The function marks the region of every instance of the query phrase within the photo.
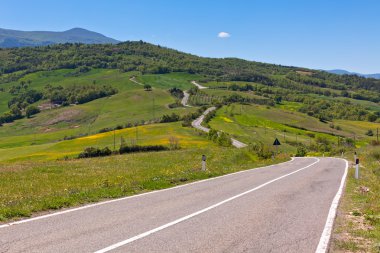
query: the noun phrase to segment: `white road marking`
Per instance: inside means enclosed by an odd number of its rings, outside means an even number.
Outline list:
[[[348,171],[348,161],[344,159],[343,159],[346,163],[345,171],[342,177],[340,186],[333,200],[328,214],[326,223],[320,239],[319,243],[315,252],[318,253],[323,253],[327,252],[331,235],[334,222],[336,215],[336,213],[339,203],[343,190],[346,178]],[[341,158],[337,158],[335,159],[339,159]]]
[[[306,169],[312,166],[321,160],[315,157],[316,161],[309,165],[299,169],[292,172],[276,178],[258,186],[254,188],[229,198],[203,209],[173,221],[143,233],[120,242],[119,242],[97,251],[94,253],[105,253],[125,245],[135,241],[143,238],[172,226],[184,221],[192,218],[224,204],[231,201],[243,196],[260,189],[268,185],[294,174]]]
[[[192,183],[184,184],[169,188],[143,193],[131,196],[124,197],[105,201],[92,204],[85,205],[80,207],[70,209],[36,217],[22,220],[0,225],[0,229],[12,226],[39,220],[48,218],[69,213],[85,209],[103,205],[107,204],[121,201],[133,198],[141,197],[147,195],[177,189],[183,187],[191,186],[192,185],[209,181],[238,174],[243,173],[249,172],[253,170],[258,170],[291,162],[295,159],[292,157],[290,161],[285,162],[277,164],[270,165],[258,168],[249,169],[236,172],[216,177],[206,179],[193,182]]]

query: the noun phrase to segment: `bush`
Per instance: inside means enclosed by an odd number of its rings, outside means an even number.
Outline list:
[[[180,116],[177,114],[173,113],[170,115],[166,114],[162,116],[161,121],[159,122],[164,123],[171,122],[175,122],[180,120]]]
[[[78,155],[78,158],[88,158],[95,157],[108,156],[112,154],[112,151],[107,147],[106,147],[102,149],[97,148],[93,147],[87,147],[83,152]]]
[[[226,147],[230,147],[232,145],[232,141],[230,137],[225,133],[224,132],[220,132],[219,137],[218,135],[217,141],[218,145]]]
[[[36,114],[40,112],[40,109],[38,107],[31,105],[27,107],[26,110],[26,114],[27,118],[30,118],[31,116]]]
[[[294,156],[299,157],[304,157],[307,153],[307,151],[305,147],[303,146],[298,146],[297,149],[296,155]]]
[[[209,133],[208,131],[208,139],[214,141],[215,143],[218,137],[218,133],[217,130],[213,129],[210,129]]]
[[[184,97],[184,93],[181,89],[177,88],[174,87],[174,88],[169,89],[170,94],[175,97],[179,99],[182,99]]]
[[[141,146],[137,145],[127,146],[125,145],[120,147],[119,152],[121,154],[125,153],[144,152],[161,151],[168,150],[168,148],[164,146],[160,145],[155,145]]]
[[[148,84],[144,84],[144,90],[147,91],[151,91],[152,90],[152,86]]]
[[[250,145],[250,150],[256,154],[257,154],[258,157],[263,159],[267,159],[271,158],[273,153],[268,146],[265,145],[261,142],[257,142],[259,143],[254,143]]]
[[[169,149],[172,150],[180,149],[179,139],[178,138],[174,136],[170,136],[169,139]]]
[[[373,136],[374,135],[372,130],[370,128],[365,134],[368,136]]]

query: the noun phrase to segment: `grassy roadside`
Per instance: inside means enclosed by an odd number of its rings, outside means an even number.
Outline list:
[[[34,213],[48,210],[74,206],[109,198],[114,198],[131,195],[148,191],[166,188],[193,181],[217,176],[242,170],[263,166],[288,160],[289,156],[284,154],[273,160],[260,160],[254,155],[246,150],[232,148],[212,147],[149,153],[140,153],[125,155],[120,155],[102,158],[67,160],[69,161],[52,161],[30,162],[6,163],[0,164],[0,221],[7,221],[30,216]],[[208,171],[204,172],[200,170],[201,154],[206,154]]]
[[[330,252],[380,252],[380,147],[367,147],[358,152],[361,165],[361,177],[358,181],[354,177],[354,168],[352,164],[349,168],[349,171],[346,183],[346,190],[339,209],[331,245]],[[350,162],[353,161],[353,155],[351,154]]]

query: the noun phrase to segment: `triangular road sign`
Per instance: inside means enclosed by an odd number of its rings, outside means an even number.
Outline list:
[[[276,138],[273,144],[274,145],[276,146],[281,145],[280,141]]]

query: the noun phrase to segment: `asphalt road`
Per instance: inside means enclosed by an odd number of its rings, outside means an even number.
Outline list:
[[[42,216],[19,224],[0,226],[0,252],[216,252],[315,252],[325,226],[332,202],[341,184],[342,177],[345,173],[346,164],[345,160],[330,158],[295,158],[293,161],[263,168],[246,171],[178,187],[111,201],[56,213],[51,216]]]
[[[188,105],[188,102],[190,95],[187,91],[183,91],[184,96],[181,101],[181,104],[186,107],[190,107],[192,106]]]
[[[207,133],[211,130],[201,125],[203,121],[205,116],[212,111],[216,109],[216,107],[211,107],[204,111],[202,115],[193,121],[192,124],[193,127],[198,129]],[[241,142],[233,138],[231,138],[232,144],[234,146],[237,148],[243,148],[247,146],[247,144]]]

